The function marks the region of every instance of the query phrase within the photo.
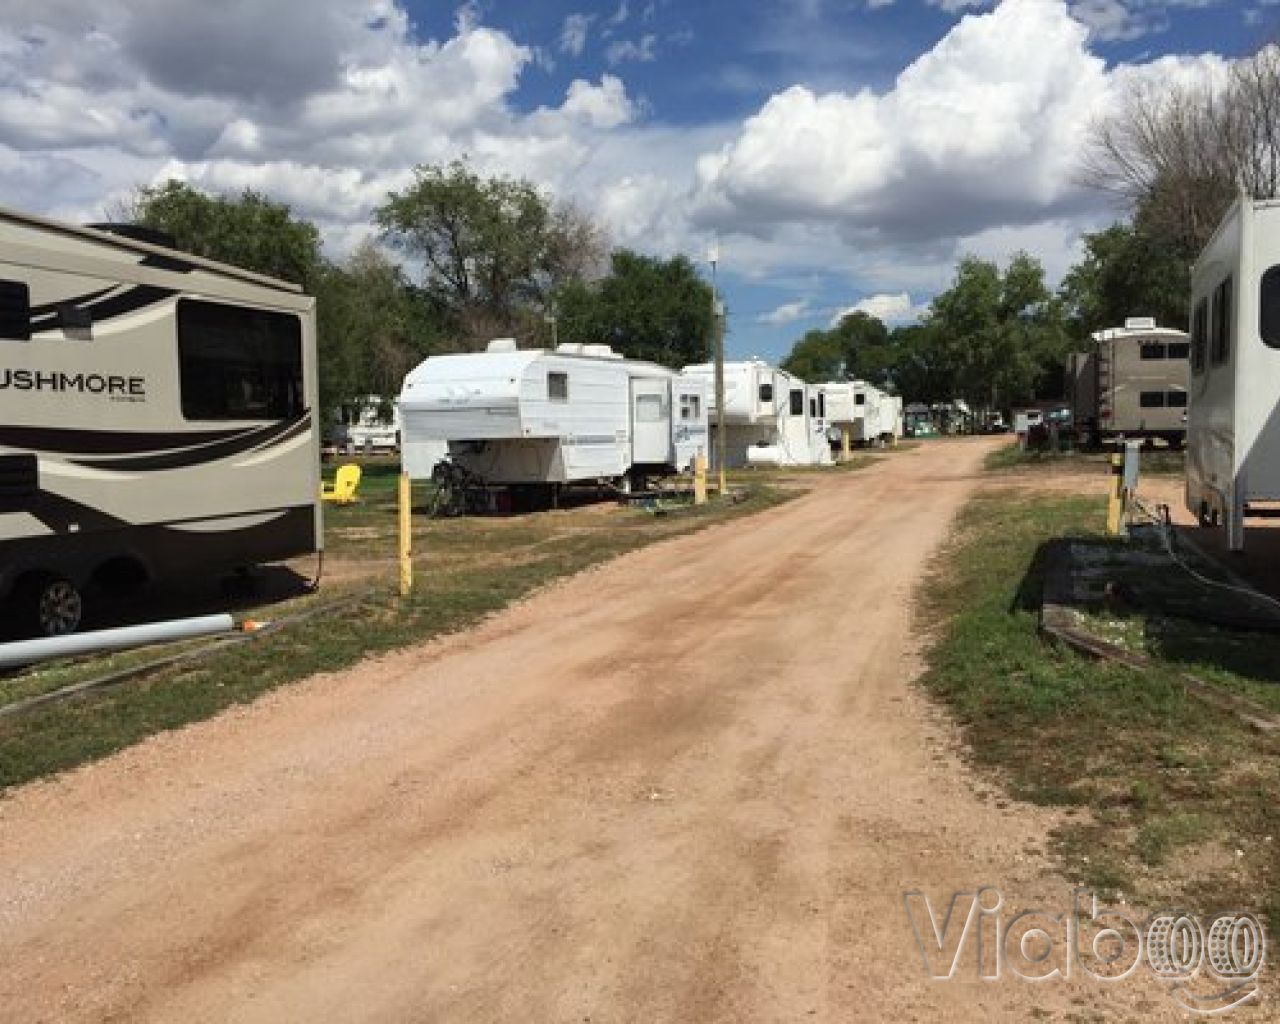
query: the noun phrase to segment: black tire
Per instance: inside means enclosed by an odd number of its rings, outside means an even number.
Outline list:
[[[26,577],[15,590],[15,598],[25,635],[39,637],[51,637],[72,634],[78,629],[83,619],[84,599],[80,589],[67,578],[53,573],[45,573]]]

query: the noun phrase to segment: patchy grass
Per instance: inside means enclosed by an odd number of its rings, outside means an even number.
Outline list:
[[[1041,469],[1104,475],[1110,472],[1112,455],[1121,453],[1121,449],[1109,449],[1101,451],[1071,450],[1057,451],[1020,449],[1014,440],[1009,444],[989,453],[985,460],[985,468],[990,471],[1019,471]],[[1141,474],[1179,477],[1184,473],[1185,457],[1183,452],[1158,448],[1144,448],[1141,453]]]
[[[740,503],[718,502],[668,511],[660,516],[607,503],[507,518],[414,519],[415,591],[404,601],[392,593],[396,575],[395,464],[383,459],[366,465],[359,504],[325,509],[329,582],[319,594],[291,600],[267,613],[273,618],[357,594],[360,602],[336,614],[304,620],[280,632],[132,682],[0,720],[0,788],[8,787],[109,754],[154,733],[206,718],[231,705],[248,702],[270,689],[320,672],[342,669],[371,654],[408,646],[473,624],[548,583],[643,546],[766,509],[793,496],[760,480]],[[0,701],[7,702],[100,675],[126,665],[170,653],[153,651],[67,664],[0,679]],[[418,487],[414,504],[423,504],[427,491]]]
[[[927,616],[940,625],[923,685],[950,708],[964,730],[974,761],[1022,800],[1070,808],[1067,824],[1052,838],[1065,870],[1082,882],[1156,906],[1178,903],[1205,912],[1241,907],[1268,914],[1274,935],[1280,927],[1280,900],[1273,888],[1280,875],[1280,740],[1250,730],[1235,717],[1197,699],[1179,681],[1188,665],[1163,659],[1157,647],[1153,669],[1142,671],[1090,660],[1041,641],[1037,627],[1043,544],[1056,537],[1098,535],[1103,529],[1104,506],[1099,499],[1003,491],[982,493],[969,504],[922,597]],[[1221,666],[1216,673],[1244,687],[1252,682]]]

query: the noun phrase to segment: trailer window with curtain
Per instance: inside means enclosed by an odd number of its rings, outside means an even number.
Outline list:
[[[1204,370],[1207,341],[1208,319],[1208,309],[1207,300],[1203,299],[1196,306],[1192,317],[1191,358],[1191,368],[1193,373],[1199,374]]]
[[[1213,298],[1213,321],[1211,336],[1212,341],[1210,358],[1213,365],[1220,365],[1228,360],[1231,348],[1231,337],[1233,297],[1232,278],[1229,276],[1216,287]]]
[[[803,416],[805,411],[804,408],[804,392],[800,389],[794,389],[790,391],[790,414],[793,416]]]
[[[1280,348],[1280,266],[1272,266],[1262,276],[1260,290],[1260,320],[1259,329],[1261,338],[1266,345],[1273,348]]]
[[[182,413],[187,420],[288,420],[305,412],[303,381],[301,322],[297,315],[182,298],[178,303],[177,328]]]

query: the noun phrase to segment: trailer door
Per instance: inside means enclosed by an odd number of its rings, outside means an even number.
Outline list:
[[[631,382],[632,464],[659,465],[670,464],[673,460],[671,426],[670,384],[667,379],[653,379],[633,378]]]

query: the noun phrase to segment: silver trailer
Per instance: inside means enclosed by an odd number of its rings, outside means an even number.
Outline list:
[[[1161,438],[1174,447],[1181,447],[1185,438],[1190,340],[1186,332],[1157,326],[1150,318],[1128,318],[1123,327],[1098,331],[1091,335],[1093,345],[1088,351],[1069,354],[1067,368],[1068,398],[1076,431],[1100,443],[1126,438]]]
[[[79,627],[85,592],[98,585],[134,583],[182,574],[217,572],[314,552],[321,547],[314,301],[294,285],[192,256],[116,231],[72,226],[0,208],[0,598],[16,601],[24,632],[56,636]]]
[[[1269,511],[1265,504],[1280,501],[1280,201],[1256,201],[1243,197],[1232,206],[1199,257],[1192,271],[1191,311],[1192,315],[1190,394],[1187,443],[1186,504],[1204,525],[1225,525],[1230,549],[1243,549],[1245,519],[1249,514]]]

